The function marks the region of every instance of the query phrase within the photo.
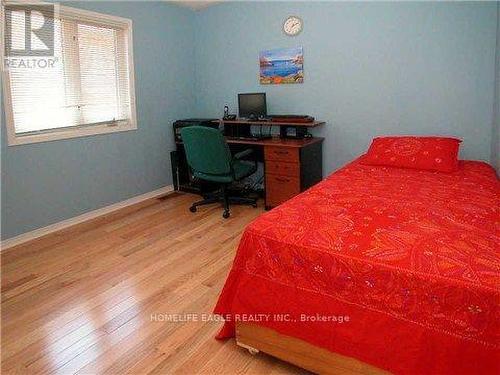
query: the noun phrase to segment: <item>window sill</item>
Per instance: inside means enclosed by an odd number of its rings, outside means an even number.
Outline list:
[[[90,136],[104,134],[114,133],[137,130],[137,124],[131,124],[129,125],[113,126],[103,125],[73,129],[61,130],[48,133],[33,134],[27,135],[22,135],[8,134],[8,146],[12,146],[36,143],[53,141],[67,139]]]

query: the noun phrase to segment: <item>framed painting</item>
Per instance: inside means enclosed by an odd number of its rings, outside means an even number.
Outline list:
[[[303,67],[303,47],[291,48],[277,49],[262,51],[259,57],[260,71],[260,84],[288,84],[303,83],[304,76]]]

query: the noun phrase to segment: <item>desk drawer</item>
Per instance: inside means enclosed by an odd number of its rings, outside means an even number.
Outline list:
[[[265,162],[266,170],[266,174],[271,174],[285,176],[295,177],[300,178],[300,168],[298,163],[293,163],[278,161],[269,160]]]
[[[264,148],[265,160],[274,160],[281,161],[294,162],[299,163],[299,152],[298,148],[285,147],[273,146],[267,146]]]
[[[266,205],[272,207],[277,206],[287,200],[300,193],[300,179],[297,177],[282,176],[278,175],[266,174],[265,190],[266,192]]]

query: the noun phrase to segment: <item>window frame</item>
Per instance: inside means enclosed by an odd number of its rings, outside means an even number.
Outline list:
[[[2,43],[0,50],[3,97],[7,137],[7,145],[11,146],[51,141],[96,135],[113,133],[137,130],[137,123],[135,89],[134,59],[133,46],[133,23],[131,19],[66,6],[58,5],[57,10],[58,17],[124,29],[128,47],[128,51],[127,58],[129,70],[130,120],[125,124],[120,124],[119,121],[113,122],[106,122],[99,124],[84,124],[76,126],[44,130],[38,132],[25,134],[16,134],[15,130],[9,71],[3,68],[4,60],[4,51],[3,40],[4,31],[2,26],[0,29],[0,36]],[[4,5],[0,5],[0,19],[4,20]]]

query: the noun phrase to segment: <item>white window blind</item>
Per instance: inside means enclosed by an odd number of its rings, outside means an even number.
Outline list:
[[[54,21],[54,53],[56,61],[53,67],[38,66],[27,68],[23,66],[9,67],[8,74],[10,91],[11,115],[16,136],[30,135],[42,132],[54,132],[76,128],[96,126],[131,126],[135,119],[135,109],[133,105],[133,95],[131,82],[129,34],[126,26],[108,25],[101,19],[96,21],[67,18],[62,15]],[[21,13],[12,15],[12,37],[13,45],[24,43],[24,17]]]

